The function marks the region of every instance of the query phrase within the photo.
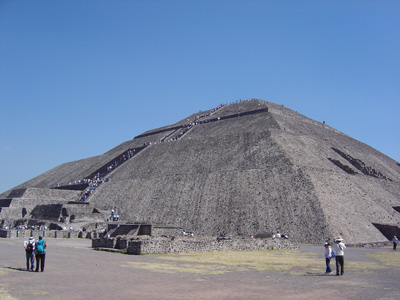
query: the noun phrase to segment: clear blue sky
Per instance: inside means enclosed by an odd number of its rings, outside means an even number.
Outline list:
[[[0,193],[63,163],[98,155],[147,130],[174,123],[193,113],[238,99],[257,98],[281,104],[313,119],[323,121],[346,134],[371,146],[400,162],[400,1],[266,1],[206,1],[194,1],[62,0],[0,0]]]

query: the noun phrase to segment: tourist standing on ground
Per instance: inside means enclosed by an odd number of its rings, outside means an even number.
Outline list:
[[[35,241],[33,237],[28,237],[30,238],[26,241],[24,241],[24,245],[26,256],[26,262],[27,270],[31,269],[32,272],[34,269],[34,253]]]
[[[343,275],[344,271],[344,251],[346,248],[345,243],[344,245],[343,240],[339,235],[335,240],[337,252],[336,250],[336,276]]]
[[[38,272],[39,270],[39,262],[40,264],[41,272],[45,271],[44,270],[45,262],[46,246],[46,242],[43,240],[43,236],[41,235],[39,235],[39,239],[36,243],[35,251],[36,261],[36,270],[34,271]]]
[[[393,244],[393,250],[396,250],[398,242],[400,241],[398,239],[395,235],[392,240]]]
[[[325,274],[330,274],[332,273],[332,269],[331,268],[330,263],[332,256],[332,251],[333,251],[330,244],[327,242],[324,243],[325,251],[325,256],[326,266],[326,270]]]

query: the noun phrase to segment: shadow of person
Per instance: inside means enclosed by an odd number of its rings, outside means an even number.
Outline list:
[[[303,275],[304,276],[322,276],[326,277],[333,276],[332,274],[316,273],[308,272]]]
[[[30,272],[31,271],[25,268],[8,267],[5,267],[5,269],[8,269],[18,271]]]

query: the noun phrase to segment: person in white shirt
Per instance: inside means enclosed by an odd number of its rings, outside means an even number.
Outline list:
[[[344,251],[346,248],[345,243],[344,245],[343,240],[339,235],[335,240],[337,252],[336,250],[336,276],[343,275],[344,271]]]
[[[332,272],[331,265],[330,267],[330,262],[332,255],[332,250],[331,245],[327,242],[324,243],[325,251],[325,256],[326,266],[326,270],[325,274],[331,274]]]
[[[35,241],[33,237],[29,237],[29,240],[25,241],[24,242],[24,247],[26,254],[26,262],[27,270],[31,269],[32,272],[34,269],[34,255]]]

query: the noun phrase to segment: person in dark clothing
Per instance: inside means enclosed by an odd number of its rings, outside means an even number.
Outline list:
[[[344,251],[346,248],[345,243],[344,245],[343,240],[340,236],[335,239],[336,247],[337,251],[336,252],[336,274],[337,276],[345,274],[344,273]]]
[[[392,240],[393,244],[393,250],[396,250],[398,242],[399,242],[399,240],[395,235]]]

